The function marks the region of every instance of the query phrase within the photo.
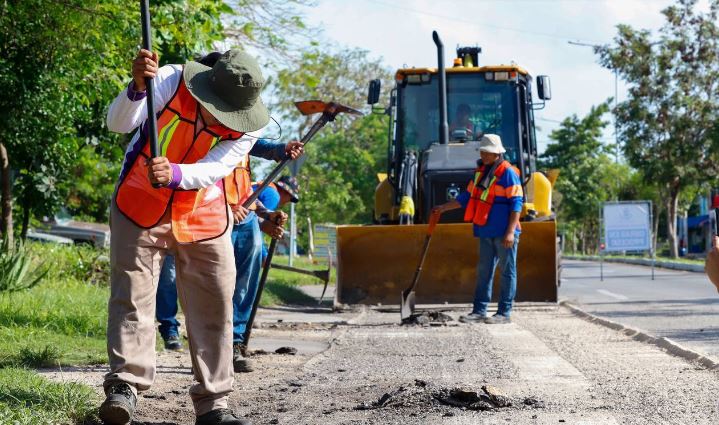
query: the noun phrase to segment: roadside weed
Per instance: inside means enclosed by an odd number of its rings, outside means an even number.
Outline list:
[[[0,425],[50,425],[68,425],[88,422],[94,419],[98,397],[90,387],[75,383],[58,383],[52,382],[32,371],[20,368],[0,368]]]

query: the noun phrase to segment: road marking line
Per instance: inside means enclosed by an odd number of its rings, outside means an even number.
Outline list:
[[[627,297],[623,295],[614,293],[607,290],[602,289],[598,289],[597,292],[604,295],[614,298],[618,300],[628,300],[628,297]]]

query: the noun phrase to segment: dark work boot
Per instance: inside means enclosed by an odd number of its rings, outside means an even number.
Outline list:
[[[235,373],[245,373],[252,372],[253,370],[250,360],[246,358],[246,348],[243,344],[235,343],[233,346],[233,369]]]
[[[164,343],[164,347],[166,350],[177,351],[184,351],[182,343],[180,337],[177,335],[171,335],[166,338],[163,338]]]
[[[234,415],[230,409],[224,408],[226,409],[216,409],[197,417],[195,425],[252,425],[248,420],[241,419]]]
[[[511,323],[511,320],[509,316],[502,315],[498,314],[496,314],[487,318],[484,323],[491,324],[507,324]]]
[[[136,398],[129,384],[125,383],[116,383],[111,386],[107,393],[106,399],[99,408],[99,416],[105,425],[125,425],[130,424],[136,405]]]

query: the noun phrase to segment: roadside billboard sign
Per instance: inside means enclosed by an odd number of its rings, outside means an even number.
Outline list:
[[[651,201],[632,201],[630,202],[613,202],[605,203],[603,207],[604,247],[603,251],[607,252],[628,251],[651,251]]]
[[[317,258],[328,258],[331,254],[332,260],[336,262],[336,255],[337,251],[336,246],[336,225],[330,224],[316,224],[314,227],[314,256]]]

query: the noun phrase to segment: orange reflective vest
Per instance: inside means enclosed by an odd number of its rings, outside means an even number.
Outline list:
[[[241,205],[248,199],[252,192],[251,174],[249,154],[236,166],[233,172],[225,178],[225,185],[227,197],[227,202],[234,207]]]
[[[153,189],[149,180],[145,161],[150,155],[148,139],[143,132],[144,146],[120,182],[115,199],[117,207],[125,216],[139,227],[150,228],[158,224],[169,208],[171,208],[171,222],[173,234],[178,242],[183,243],[197,242],[215,238],[223,234],[231,222],[228,214],[224,180],[220,180],[215,184],[206,188],[189,190],[164,188]],[[223,140],[240,138],[242,133],[234,132],[220,126],[203,129],[196,133],[195,129],[199,124],[199,104],[189,92],[182,77],[173,96],[160,113],[158,119],[158,143],[159,155],[167,157],[170,162],[180,164],[192,164],[203,158],[214,145]]]
[[[504,160],[497,167],[490,181],[488,188],[484,189],[478,185],[478,184],[486,167],[483,165],[476,169],[474,178],[468,185],[467,190],[470,194],[470,198],[465,212],[464,219],[465,222],[472,222],[479,226],[486,225],[490,211],[494,202],[495,196],[500,196],[511,197],[517,195],[512,193],[508,194],[502,186],[497,185],[497,181],[502,177],[507,169],[512,167],[508,161]]]

